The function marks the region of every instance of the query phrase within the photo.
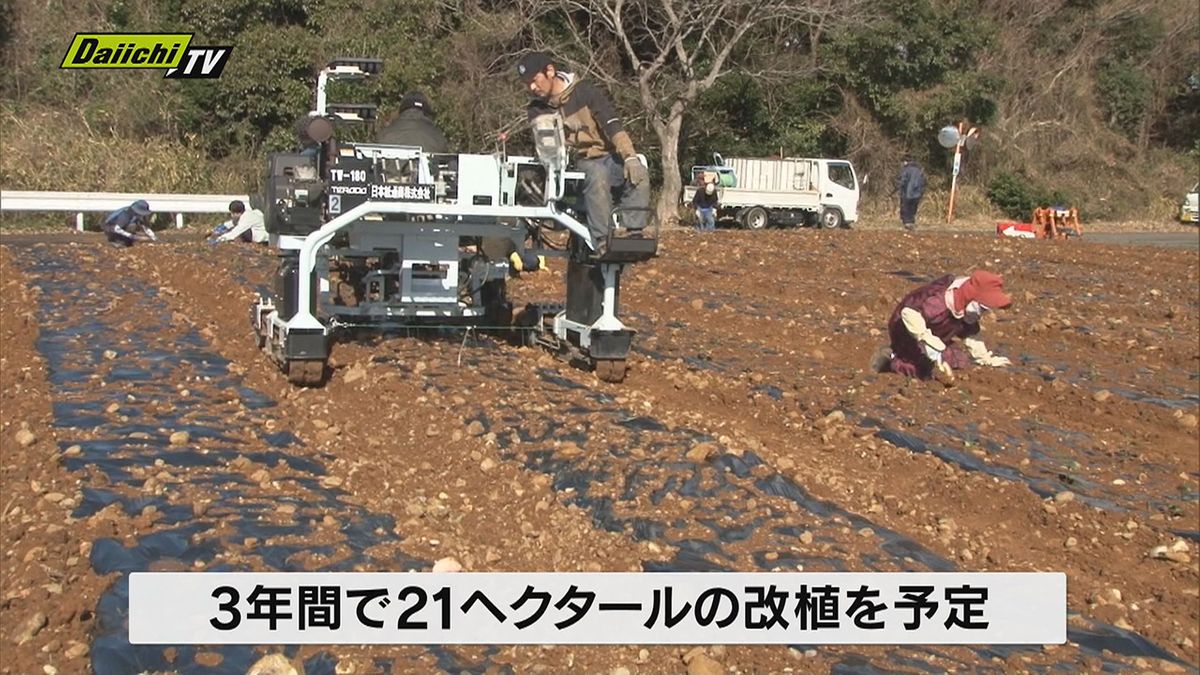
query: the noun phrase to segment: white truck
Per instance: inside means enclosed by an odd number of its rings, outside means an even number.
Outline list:
[[[818,225],[832,229],[850,225],[858,219],[859,186],[854,168],[848,160],[803,158],[762,159],[758,158],[724,158],[714,153],[714,165],[692,167],[690,180],[684,190],[683,204],[690,207],[696,189],[700,189],[705,178],[717,180],[719,201],[718,220],[733,220],[746,229],[761,229],[770,224],[781,226],[798,225]]]

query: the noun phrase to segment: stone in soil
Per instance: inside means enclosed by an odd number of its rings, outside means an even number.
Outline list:
[[[451,557],[448,557],[437,560],[434,564],[431,571],[434,573],[454,573],[463,571],[462,565],[455,559]]]
[[[690,460],[697,463],[702,463],[708,460],[709,458],[717,453],[717,448],[713,443],[703,442],[696,445],[686,453],[686,457]]]
[[[265,656],[251,666],[245,675],[301,675],[301,672],[282,654],[276,653]]]
[[[35,434],[26,428],[21,428],[15,433],[14,438],[19,445],[26,448],[36,442],[37,438]]]
[[[696,654],[691,660],[687,662],[687,675],[724,675],[725,669],[722,664],[705,654]]]
[[[48,624],[48,618],[44,613],[38,612],[30,617],[22,626],[14,638],[16,644],[21,645],[27,642],[40,633],[43,628]]]

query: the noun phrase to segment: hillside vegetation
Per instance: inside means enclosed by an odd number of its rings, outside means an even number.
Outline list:
[[[1077,203],[1087,218],[1168,218],[1197,175],[1200,145],[1200,18],[1195,0],[824,0],[805,3],[735,0],[712,4],[627,0],[615,19],[608,0],[19,0],[0,6],[3,69],[0,75],[0,188],[193,192],[258,190],[265,153],[293,146],[292,122],[311,108],[316,71],[335,55],[374,56],[385,60],[383,75],[364,84],[339,84],[329,100],[378,103],[384,122],[406,89],[421,88],[432,100],[448,136],[462,151],[494,151],[501,132],[510,132],[509,150],[523,146],[523,94],[512,67],[522,50],[546,47],[604,84],[617,101],[640,149],[651,157],[656,180],[673,200],[680,172],[718,152],[726,156],[845,156],[856,162],[872,201],[884,203],[902,154],[911,151],[925,164],[936,191],[949,183],[951,155],[935,143],[938,128],[960,121],[981,127],[981,142],[965,157],[963,215],[1018,213],[1031,202],[1052,197]],[[58,66],[75,32],[196,32],[194,44],[235,45],[222,77],[205,81],[165,80],[158,71],[60,70]]]

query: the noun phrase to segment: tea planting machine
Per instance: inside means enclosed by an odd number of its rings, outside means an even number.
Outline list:
[[[272,293],[255,300],[250,317],[260,346],[297,386],[318,386],[326,380],[331,347],[339,333],[359,330],[425,327],[519,331],[527,344],[537,344],[592,366],[604,381],[621,382],[634,332],[618,318],[620,278],[627,266],[650,259],[657,252],[657,226],[650,212],[614,209],[606,237],[598,241],[584,224],[581,174],[569,170],[561,117],[547,115],[533,122],[535,157],[494,154],[433,154],[418,147],[337,141],[337,128],[342,122],[374,119],[374,106],[326,104],[326,86],[333,79],[366,77],[379,72],[380,61],[371,59],[337,59],[318,76],[316,109],[296,125],[304,150],[270,156],[264,207],[270,242],[281,258]],[[567,258],[565,303],[527,305],[516,320],[506,290],[512,253],[527,259],[530,254]],[[561,251],[545,246],[548,231],[566,232],[568,239]]]

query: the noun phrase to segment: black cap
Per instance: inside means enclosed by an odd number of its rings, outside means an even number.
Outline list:
[[[530,52],[521,57],[517,64],[517,73],[522,82],[526,84],[530,83],[537,74],[545,70],[546,67],[553,64],[553,60],[545,52]]]
[[[399,105],[399,111],[402,112],[411,108],[417,108],[432,118],[433,112],[430,103],[422,92],[414,90],[406,93],[401,99]]]

